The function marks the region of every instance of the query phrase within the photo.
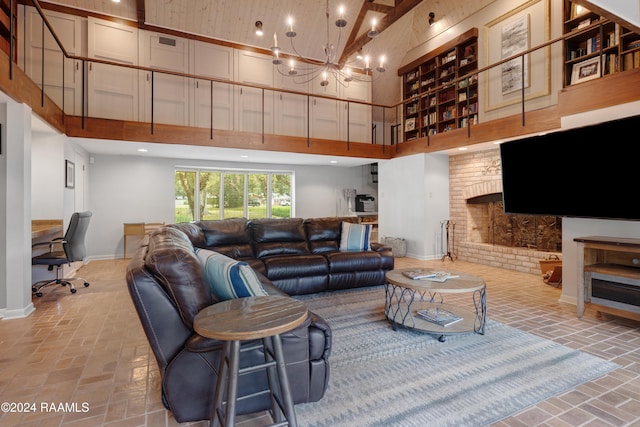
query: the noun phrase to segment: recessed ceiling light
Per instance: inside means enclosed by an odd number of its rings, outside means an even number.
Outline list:
[[[330,163],[332,164],[336,164],[339,162],[336,160],[331,160]]]
[[[250,156],[246,155],[242,155],[239,157],[243,158],[247,158]]]
[[[469,148],[465,147],[459,147],[459,150],[461,151],[465,151]]]
[[[140,148],[136,151],[141,152],[148,152],[148,150],[144,148]]]

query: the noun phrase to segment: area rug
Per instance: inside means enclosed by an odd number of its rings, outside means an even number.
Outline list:
[[[384,314],[384,287],[361,289],[297,297],[327,320],[333,332],[333,343],[330,358],[330,380],[325,396],[318,402],[296,405],[298,424],[305,427],[403,426],[487,426],[548,398],[561,393],[616,369],[618,365],[491,320],[489,315],[484,335],[471,333],[448,336],[445,343],[428,334],[403,328],[393,331]]]

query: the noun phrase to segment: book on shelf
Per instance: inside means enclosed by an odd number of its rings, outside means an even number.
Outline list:
[[[469,118],[465,117],[460,121],[460,128],[466,128],[469,123],[473,125],[478,124],[477,121],[477,115],[474,115]]]
[[[463,318],[450,311],[440,307],[430,307],[425,309],[419,310],[417,312],[417,316],[423,319],[428,321],[439,325],[445,327],[455,323],[461,321]]]
[[[635,49],[640,47],[640,40],[635,40],[637,41],[633,41],[629,43],[628,42],[627,48],[628,50]]]
[[[624,54],[623,59],[623,70],[627,70],[640,67],[640,51],[634,51],[636,52],[632,52]]]
[[[448,279],[460,277],[456,275],[453,275],[449,272],[445,271],[423,270],[413,270],[411,271],[404,271],[403,274],[405,276],[415,280],[428,280],[432,281],[443,282]]]

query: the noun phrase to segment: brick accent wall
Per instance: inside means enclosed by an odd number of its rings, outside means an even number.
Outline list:
[[[457,259],[508,269],[535,274],[541,274],[539,261],[548,258],[551,252],[538,251],[534,249],[518,248],[482,243],[486,240],[483,235],[487,231],[488,215],[479,214],[477,207],[469,206],[476,211],[471,215],[465,200],[476,196],[502,192],[501,172],[494,167],[500,159],[499,148],[489,150],[453,155],[449,157],[450,213],[450,220],[455,221],[452,252]],[[552,253],[560,257],[559,253]]]

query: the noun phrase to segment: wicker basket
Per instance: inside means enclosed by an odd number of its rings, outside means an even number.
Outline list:
[[[541,260],[539,262],[540,264],[541,274],[545,274],[550,271],[552,271],[558,266],[562,267],[562,260],[556,255],[551,255],[547,258],[549,259]]]
[[[386,237],[382,237],[381,241],[384,245],[391,246],[393,255],[395,257],[406,257],[406,241],[404,238]]]

